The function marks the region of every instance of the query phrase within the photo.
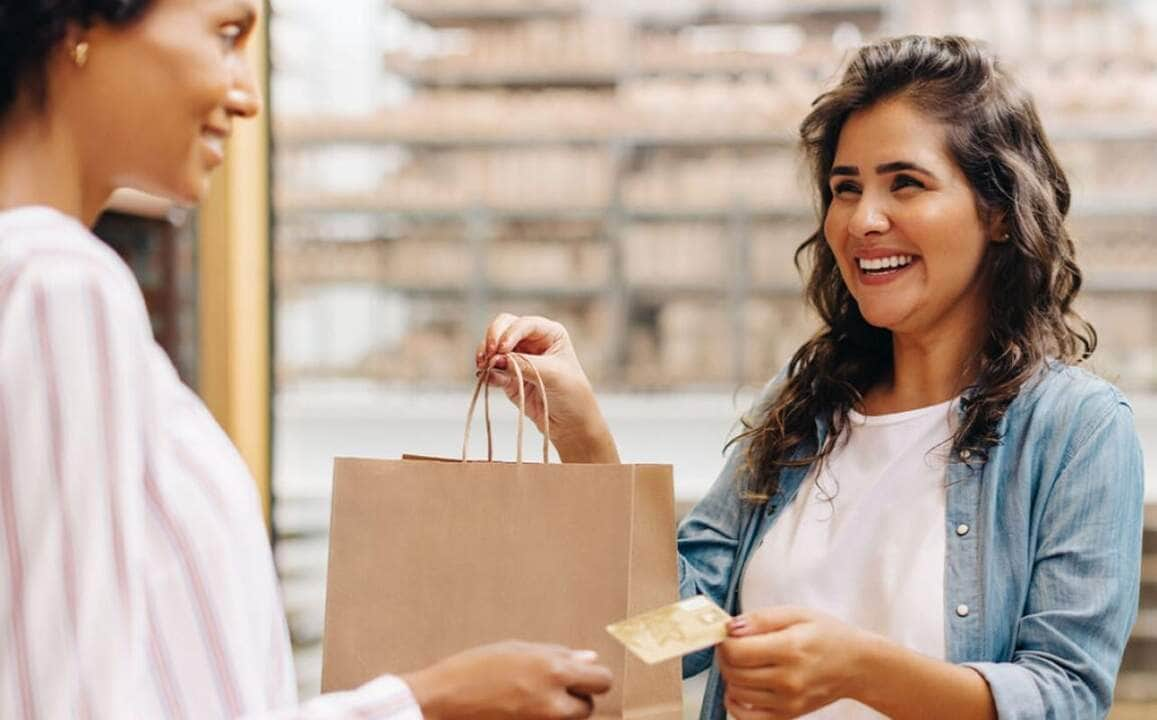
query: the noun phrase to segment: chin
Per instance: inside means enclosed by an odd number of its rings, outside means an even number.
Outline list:
[[[202,202],[207,196],[209,192],[211,184],[211,175],[205,174],[200,177],[195,183],[190,185],[182,197],[176,200],[180,204],[190,206],[196,205]]]
[[[896,309],[886,308],[879,308],[865,307],[861,304],[860,308],[862,316],[867,323],[874,327],[894,331],[903,321],[907,313]]]
[[[211,185],[212,173],[198,157],[194,156],[187,159],[182,170],[167,178],[165,196],[176,204],[183,206],[195,206],[202,202],[208,194]]]
[[[212,173],[201,169],[197,168],[189,171],[186,176],[174,184],[173,191],[170,198],[176,203],[187,206],[199,204],[208,194],[210,188]]]

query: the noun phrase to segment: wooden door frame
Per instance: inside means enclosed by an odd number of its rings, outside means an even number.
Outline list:
[[[223,165],[214,176],[209,193],[200,207],[198,227],[198,392],[244,458],[258,486],[268,524],[271,506],[271,317],[269,131],[268,1],[264,3],[261,23],[248,46],[249,60],[260,87],[265,112],[256,120],[236,120]]]

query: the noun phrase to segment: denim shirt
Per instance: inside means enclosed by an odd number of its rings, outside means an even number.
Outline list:
[[[1001,719],[1104,718],[1112,701],[1115,678],[1138,607],[1144,486],[1141,450],[1129,404],[1114,386],[1080,369],[1052,362],[1018,393],[999,425],[1001,442],[989,450],[986,462],[963,450],[949,466],[946,492],[944,604],[947,661],[972,667],[986,678]],[[704,593],[732,613],[738,612],[738,591],[748,559],[785,506],[792,502],[809,468],[784,469],[777,492],[761,505],[739,498],[746,444],[737,443],[716,483],[680,525],[678,536],[680,590],[683,598]],[[724,719],[723,686],[711,649],[683,659],[685,678],[711,667],[701,716],[703,720]],[[817,419],[817,443],[823,443],[827,424]],[[780,385],[773,380],[760,408]]]

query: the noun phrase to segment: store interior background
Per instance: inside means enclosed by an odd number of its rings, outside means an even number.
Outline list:
[[[206,234],[216,219],[132,195],[122,196],[97,229],[129,259],[142,283],[158,335],[186,379],[203,391],[216,380],[204,331],[218,313],[246,315],[244,287],[254,272],[269,274],[253,287],[269,289],[270,329],[250,351],[240,330],[240,358],[260,367],[269,381],[250,384],[268,436],[265,464],[250,461],[272,498],[272,528],[304,697],[318,692],[332,457],[396,457],[405,452],[450,456],[459,451],[473,375],[473,347],[497,311],[546,315],[564,321],[596,386],[625,461],[672,463],[681,512],[713,482],[738,415],[812,329],[791,257],[816,222],[794,129],[853,47],[879,37],[911,32],[956,33],[988,40],[1031,90],[1075,190],[1071,222],[1087,281],[1079,306],[1101,334],[1092,368],[1120,385],[1132,399],[1145,446],[1150,513],[1141,615],[1122,670],[1114,718],[1142,717],[1157,704],[1157,238],[1157,0],[396,0],[272,0],[268,40],[270,102],[263,150],[242,158],[270,169],[268,186],[250,183],[233,204],[268,209],[268,222],[233,230],[231,241],[268,252],[268,264],[236,277],[237,297],[222,304],[205,276]],[[513,412],[496,402],[497,446],[502,457],[513,457]],[[688,683],[688,715],[695,714],[700,685]]]

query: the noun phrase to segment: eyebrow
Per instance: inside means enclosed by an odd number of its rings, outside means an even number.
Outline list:
[[[929,176],[935,178],[936,174],[915,163],[908,161],[894,161],[876,166],[876,173],[880,175],[895,173],[909,170],[913,170]],[[845,165],[833,167],[830,173],[831,177],[840,176],[857,176],[860,174],[857,166]]]

